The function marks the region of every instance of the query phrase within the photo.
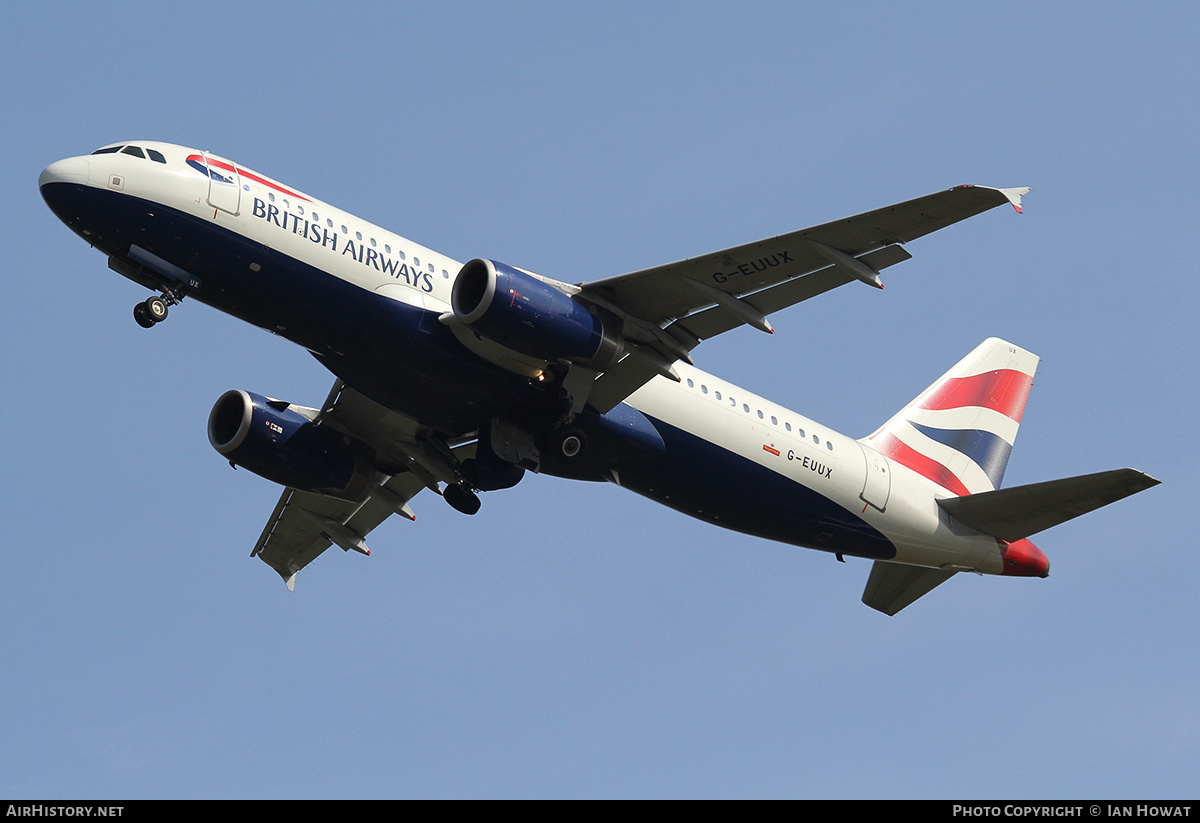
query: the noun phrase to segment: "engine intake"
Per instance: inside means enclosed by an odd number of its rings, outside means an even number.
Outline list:
[[[208,423],[208,437],[212,446],[232,463],[274,482],[304,491],[325,494],[345,499],[360,499],[372,475],[371,466],[342,435],[316,424],[284,403],[242,390],[231,390],[222,395],[213,406]]]
[[[601,316],[550,283],[505,264],[485,259],[474,259],[465,264],[456,278],[451,295],[454,315],[463,324],[479,334],[516,352],[549,361],[565,360],[599,369],[608,368],[620,358],[624,351],[623,338]]]

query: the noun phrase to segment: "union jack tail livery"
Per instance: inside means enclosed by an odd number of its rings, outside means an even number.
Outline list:
[[[1000,487],[1039,360],[1037,356],[1003,340],[990,337],[865,440],[874,449],[959,496],[993,490]]]

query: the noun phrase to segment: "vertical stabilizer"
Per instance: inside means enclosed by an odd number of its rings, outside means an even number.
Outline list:
[[[1039,360],[1037,356],[1003,340],[990,337],[862,443],[960,496],[999,489]]]

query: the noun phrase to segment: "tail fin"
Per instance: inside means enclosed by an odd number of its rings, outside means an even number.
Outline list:
[[[1039,360],[1037,356],[1003,340],[990,337],[875,432],[861,442],[960,496],[998,489],[1001,483]]]

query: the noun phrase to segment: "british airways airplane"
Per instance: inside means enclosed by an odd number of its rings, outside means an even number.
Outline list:
[[[576,479],[611,482],[715,525],[789,544],[873,560],[862,602],[891,616],[959,572],[1045,578],[1050,564],[1028,536],[1159,483],[1137,470],[1123,469],[1011,488],[1000,487],[1039,358],[1004,340],[987,339],[870,436],[853,439],[694,367],[690,353],[701,341],[743,325],[773,334],[767,315],[847,283],[861,282],[881,289],[880,271],[910,258],[904,243],[1007,202],[1020,211],[1024,190],[961,186],[830,223],[595,282],[569,284],[490,259],[453,260],[208,151],[136,140],[52,163],[40,175],[41,196],[63,223],[108,258],[108,267],[154,292],[133,310],[139,325],[153,328],[186,298],[207,304],[303,346],[337,377],[326,401],[316,409],[233,389],[217,399],[207,423],[210,442],[223,457],[285,487],[253,551],[294,589],[295,575],[331,545],[369,555],[365,536],[393,513],[415,520],[408,503],[426,488],[466,515],[479,511],[479,492],[512,488],[527,470]]]

